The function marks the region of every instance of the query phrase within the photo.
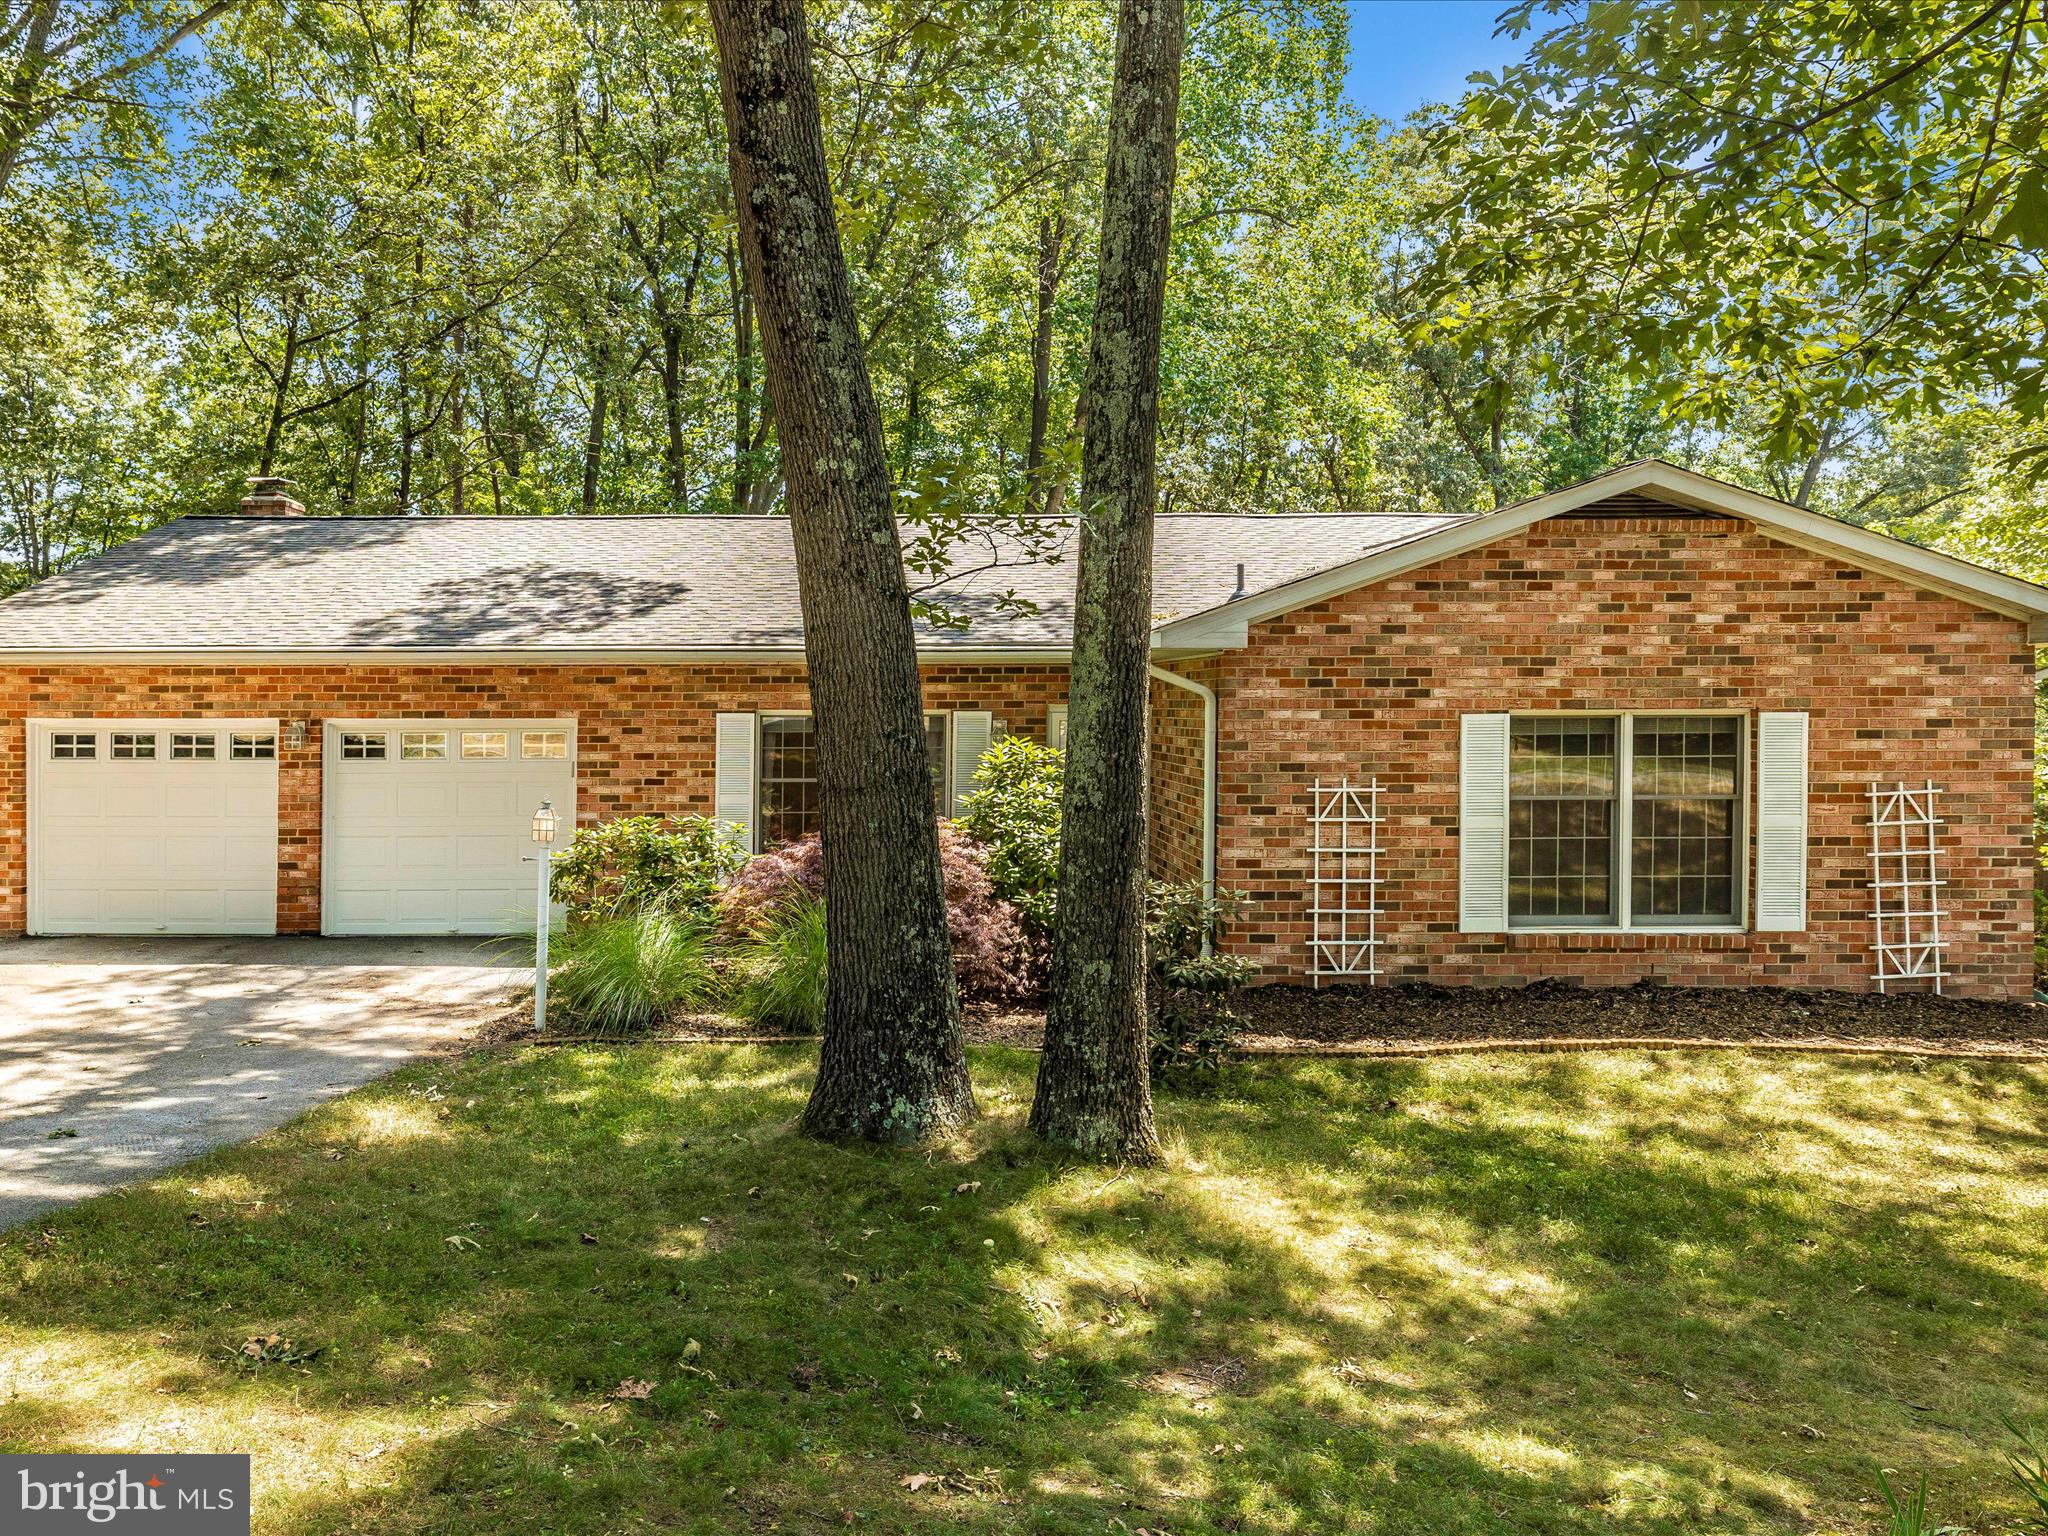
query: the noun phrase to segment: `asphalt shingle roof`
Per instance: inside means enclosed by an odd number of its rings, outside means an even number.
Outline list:
[[[182,518],[0,602],[0,651],[58,651],[642,650],[795,649],[802,646],[796,576],[786,518],[650,517]],[[1154,603],[1161,621],[1215,606],[1231,598],[1242,561],[1246,593],[1255,593],[1463,521],[1457,517],[1337,514],[1318,516],[1170,516],[1158,520]],[[1062,649],[1070,638],[1074,573],[1072,527],[1058,523],[1047,530],[1051,559],[1032,559],[997,525],[979,526],[949,553],[950,575],[924,595],[972,621],[962,630],[921,625],[920,644],[930,650]],[[1036,605],[1033,613],[1006,612],[997,599],[1009,589]]]

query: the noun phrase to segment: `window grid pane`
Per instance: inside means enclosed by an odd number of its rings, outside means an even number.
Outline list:
[[[432,761],[445,760],[447,756],[447,733],[438,731],[415,731],[401,733],[401,760]]]
[[[266,733],[257,734],[233,733],[230,738],[230,759],[235,760],[274,760],[276,753],[276,740],[274,734]]]
[[[773,847],[794,841],[822,827],[818,779],[816,737],[811,716],[764,717],[760,723],[761,739],[759,805],[762,847]]]
[[[947,716],[941,712],[932,712],[925,715],[926,747],[932,773],[936,814],[942,816],[946,814],[948,804],[946,791],[947,775]]]
[[[523,758],[553,758],[558,759],[566,757],[566,731],[527,731],[522,733],[521,744],[521,754]]]
[[[176,760],[214,760],[216,756],[216,735],[209,733],[174,733],[171,738],[171,759]]]
[[[1632,917],[1668,921],[1732,921],[1735,915],[1736,834],[1740,768],[1740,722],[1732,717],[1638,717],[1633,731],[1630,908]]]
[[[344,760],[384,760],[387,754],[387,739],[383,734],[343,733],[341,753]]]
[[[113,732],[110,741],[110,757],[119,760],[154,760],[156,756],[156,736],[152,733]]]
[[[97,754],[97,733],[53,733],[51,754],[54,759],[75,760],[94,759]]]
[[[461,733],[459,755],[466,760],[501,759],[507,756],[507,733],[502,731],[466,731]]]
[[[1617,722],[1612,718],[1518,718],[1511,722],[1509,776],[1509,917],[1539,919],[1613,917],[1613,850],[1617,785],[1616,756]]]

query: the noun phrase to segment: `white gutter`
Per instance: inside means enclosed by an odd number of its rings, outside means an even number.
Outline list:
[[[1213,900],[1215,892],[1216,825],[1217,821],[1217,698],[1211,687],[1151,664],[1147,671],[1152,678],[1195,694],[1201,699],[1203,707],[1203,771],[1201,877],[1205,894]]]

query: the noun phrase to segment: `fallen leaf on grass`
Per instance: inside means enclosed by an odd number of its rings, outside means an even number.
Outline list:
[[[599,1240],[595,1234],[587,1231],[579,1232],[579,1241],[584,1244],[589,1245],[597,1245]]]
[[[445,1244],[458,1251],[466,1249],[473,1250],[480,1250],[481,1245],[478,1241],[463,1234],[451,1234],[442,1239]]]
[[[954,1187],[953,1193],[956,1195],[976,1193],[982,1186],[981,1181],[963,1181]]]
[[[649,1380],[628,1378],[620,1381],[607,1396],[615,1400],[643,1400],[649,1398],[656,1384]]]
[[[939,1481],[934,1475],[921,1473],[905,1474],[899,1478],[900,1485],[913,1492],[919,1491]]]
[[[813,1362],[803,1362],[791,1370],[790,1379],[799,1390],[809,1391],[820,1374],[820,1366]]]
[[[702,1354],[702,1345],[694,1338],[689,1338],[682,1351],[682,1358],[689,1360],[697,1359]]]
[[[309,1346],[278,1333],[248,1337],[239,1348],[239,1362],[251,1368],[269,1364],[309,1364],[324,1352],[324,1346]]]

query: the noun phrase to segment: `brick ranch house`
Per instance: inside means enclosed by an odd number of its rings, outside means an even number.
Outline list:
[[[1484,516],[1168,516],[1158,527],[1152,753],[1154,873],[1213,880],[1250,898],[1232,943],[1284,978],[1308,975],[1316,953],[1372,964],[1382,978],[1502,985],[1541,979],[1872,986],[1872,782],[1939,784],[1944,963],[1951,993],[2016,1000],[2031,993],[2033,644],[2048,636],[2048,590],[1653,461]],[[388,933],[497,932],[518,924],[530,890],[524,829],[544,796],[585,824],[627,812],[715,813],[759,846],[815,827],[818,809],[794,570],[785,520],[705,517],[307,518],[277,487],[259,487],[238,518],[185,517],[0,604],[0,933]],[[972,624],[921,631],[929,736],[944,808],[954,807],[993,737],[1063,738],[1072,564],[1025,559],[991,531],[963,548],[939,596]],[[1316,883],[1312,787],[1379,783],[1377,885]],[[1007,588],[1036,603],[1022,616],[992,600]]]

